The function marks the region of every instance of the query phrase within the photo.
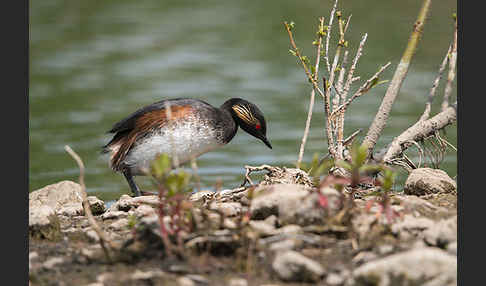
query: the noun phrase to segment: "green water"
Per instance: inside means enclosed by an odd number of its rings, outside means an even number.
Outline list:
[[[203,186],[210,187],[221,179],[225,188],[237,187],[242,181],[245,166],[265,164],[293,166],[297,159],[308,108],[310,87],[301,68],[289,53],[289,40],[282,21],[294,21],[296,42],[311,60],[315,53],[311,43],[315,34],[318,16],[328,17],[333,1],[127,1],[74,1],[44,0],[30,2],[30,73],[29,102],[30,116],[29,179],[31,191],[62,180],[78,180],[78,167],[63,148],[67,143],[82,157],[86,166],[86,184],[90,193],[108,201],[130,191],[123,177],[108,168],[107,157],[100,154],[100,149],[111,137],[105,133],[117,121],[140,107],[165,98],[186,97],[200,98],[218,106],[230,97],[242,97],[256,103],[265,114],[268,127],[268,137],[274,148],[270,150],[259,141],[240,130],[231,143],[220,149],[201,156],[197,161]],[[347,38],[353,56],[363,34],[368,32],[368,39],[356,73],[364,80],[374,74],[380,66],[391,60],[392,64],[381,79],[390,79],[404,49],[422,1],[401,1],[355,0],[342,2],[340,7],[344,15],[353,14]],[[425,100],[452,37],[452,13],[456,11],[456,1],[444,0],[433,2],[417,52],[378,146],[383,146],[415,121],[423,111]],[[386,84],[375,88],[351,105],[346,117],[345,136],[363,127],[360,139],[365,135],[386,90]],[[317,98],[310,134],[305,153],[305,161],[309,161],[316,152],[323,153],[326,149],[322,100]],[[451,150],[440,166],[453,177],[457,172],[457,154]],[[446,137],[454,146],[457,142],[455,124],[447,130]],[[148,178],[136,177],[142,188],[153,188]],[[441,83],[437,96],[442,95],[444,87]],[[437,100],[433,110],[438,111]]]

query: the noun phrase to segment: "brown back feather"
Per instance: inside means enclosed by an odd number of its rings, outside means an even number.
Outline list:
[[[136,119],[134,127],[130,131],[126,130],[119,139],[110,143],[110,147],[119,144],[121,146],[116,150],[111,159],[111,165],[114,170],[119,171],[122,169],[122,163],[133,146],[138,139],[151,132],[166,125],[169,121],[167,118],[167,113],[165,108],[152,111],[143,114]],[[193,109],[190,105],[176,106],[170,106],[171,112],[171,116],[170,121],[178,120],[190,114]],[[115,136],[119,134],[118,132]]]

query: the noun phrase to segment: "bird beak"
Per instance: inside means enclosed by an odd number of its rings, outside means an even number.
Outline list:
[[[272,149],[272,147],[270,143],[266,137],[264,135],[261,139],[265,144],[267,146],[271,149]]]

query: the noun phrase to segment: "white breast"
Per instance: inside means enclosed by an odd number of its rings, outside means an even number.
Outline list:
[[[215,130],[210,128],[205,124],[198,122],[182,122],[169,132],[162,130],[137,142],[132,148],[124,161],[124,163],[130,166],[133,175],[143,175],[145,171],[150,170],[151,163],[159,154],[166,153],[172,157],[176,156],[179,164],[183,164],[200,155],[223,145],[223,144],[216,139],[221,135]]]

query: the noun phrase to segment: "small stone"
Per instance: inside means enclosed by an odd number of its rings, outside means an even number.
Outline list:
[[[106,211],[106,207],[104,202],[96,197],[97,196],[88,196],[87,199],[89,203],[91,212],[95,216],[102,214]]]
[[[353,271],[352,277],[348,280],[346,285],[378,285],[382,286],[401,285],[427,285],[448,286],[457,285],[457,258],[446,253],[446,252],[436,248],[429,247],[415,249],[404,252],[391,255],[364,264]]]
[[[326,278],[326,283],[331,286],[334,286],[343,285],[345,281],[345,279],[341,276],[335,273],[329,273]]]
[[[322,266],[318,263],[304,256],[297,252],[290,250],[278,253],[277,254],[272,264],[273,269],[280,279],[285,281],[306,282],[316,282],[321,279],[325,272]]]
[[[74,216],[79,216],[84,214],[84,210],[82,204],[78,202],[76,203],[69,203],[64,205],[57,210],[57,214],[71,217]]]
[[[198,285],[208,285],[209,283],[208,279],[205,277],[201,275],[191,274],[189,274],[185,276],[185,277],[190,279]]]
[[[275,226],[267,223],[265,221],[251,220],[249,223],[250,227],[264,237],[264,236],[268,236],[272,235],[276,233],[276,229]]]
[[[297,247],[298,246],[302,245],[302,242],[300,240],[290,239],[286,239],[284,240],[275,242],[270,244],[269,249],[272,251],[276,251],[295,250]]]
[[[152,207],[148,205],[141,205],[135,209],[134,213],[137,217],[141,218],[140,217],[148,216],[156,214],[156,210]]]
[[[410,195],[414,195],[419,196],[436,193],[453,193],[457,192],[457,185],[455,181],[445,172],[441,170],[437,169],[425,168],[419,168],[413,170],[408,177],[405,183],[404,190],[405,194]]]
[[[281,184],[266,186],[255,190],[255,196],[252,201],[250,210],[252,215],[252,219],[264,219],[272,215],[280,217],[283,212],[286,211],[285,208],[295,209],[303,198],[310,193],[301,185]]]
[[[64,259],[60,257],[53,257],[44,262],[42,266],[46,269],[53,269],[56,265],[64,262]]]
[[[248,284],[247,280],[242,278],[231,278],[229,281],[228,286],[247,286]]]
[[[185,277],[181,277],[177,278],[177,285],[180,286],[196,286],[196,283],[189,278]]]
[[[99,237],[95,230],[91,229],[88,229],[85,233],[89,240],[93,242],[97,242],[99,241]]]
[[[449,243],[457,240],[457,215],[453,217],[445,220],[441,220],[429,228],[423,233],[424,237],[424,241],[428,244],[433,246],[437,246],[443,248]]]
[[[127,229],[128,225],[128,219],[124,218],[121,218],[110,225],[109,228],[113,229],[114,230],[120,230]]]
[[[216,202],[212,202],[214,203],[211,203],[209,208],[212,210],[216,210],[221,213],[228,217],[236,216],[239,215],[242,211],[242,207],[240,203],[236,202],[226,202],[222,203]]]
[[[425,230],[430,228],[434,226],[435,222],[433,220],[423,217],[416,217],[412,215],[408,214],[403,217],[403,220],[396,221],[391,227],[392,233],[400,235],[401,238],[405,238],[408,234],[411,235],[416,236]]]
[[[171,266],[170,264],[168,271],[172,273],[182,274],[186,274],[190,272],[190,270],[186,265],[182,264],[172,264]]]
[[[303,233],[302,227],[298,225],[292,224],[288,225],[286,225],[276,230],[276,233],[281,234],[299,234]]]
[[[198,192],[196,192],[194,193],[189,196],[188,200],[194,202],[205,202],[205,201],[210,199],[214,196],[215,192],[214,191],[206,190],[202,190]]]
[[[159,277],[163,277],[165,273],[160,270],[144,271],[142,271],[138,269],[131,275],[131,279],[134,280],[148,280]]]
[[[457,255],[457,241],[450,243],[447,245],[447,252],[451,253],[449,254]]]
[[[128,216],[128,213],[123,211],[109,210],[101,215],[101,217],[103,220],[112,219],[124,218]]]
[[[59,220],[56,215],[54,209],[47,205],[37,206],[38,207],[29,208],[29,234],[30,236],[43,239],[44,238],[52,240],[58,239],[61,235],[60,228],[60,224]]]
[[[385,244],[386,245],[382,245],[378,246],[378,253],[381,255],[386,255],[392,252],[394,249],[393,245]]]

